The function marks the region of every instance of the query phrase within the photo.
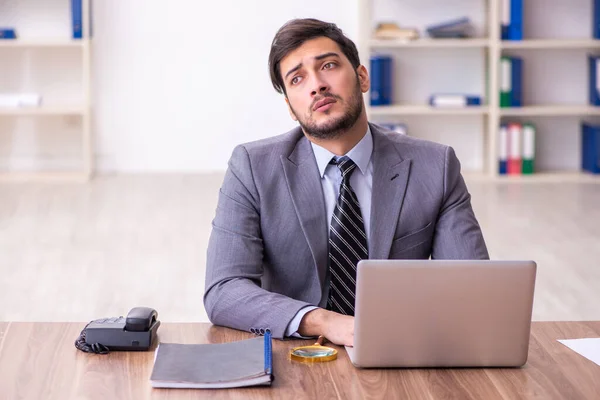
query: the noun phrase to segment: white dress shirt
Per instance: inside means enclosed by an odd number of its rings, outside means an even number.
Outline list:
[[[366,134],[345,156],[349,157],[357,166],[350,178],[350,184],[358,199],[368,243],[370,236],[370,220],[373,166],[372,160],[373,142],[372,135],[368,127]],[[342,179],[341,172],[337,166],[329,164],[332,158],[340,158],[326,149],[311,142],[312,147],[320,174],[326,209],[326,216],[329,230]],[[285,336],[303,337],[297,333],[301,321],[305,314],[317,308],[313,306],[308,306],[301,309],[287,327]],[[324,294],[328,295],[329,277],[326,282],[327,288]]]

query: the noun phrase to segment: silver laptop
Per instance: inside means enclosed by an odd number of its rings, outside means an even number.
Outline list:
[[[408,367],[413,368],[436,367],[516,367],[524,365],[527,361],[537,263],[530,261],[489,261],[411,260],[363,260],[358,263],[357,270],[354,347],[345,347],[352,362],[356,367]]]

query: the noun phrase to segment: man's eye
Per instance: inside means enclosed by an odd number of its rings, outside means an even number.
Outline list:
[[[295,77],[291,80],[291,84],[296,84],[300,81],[300,77],[298,76]]]
[[[335,66],[335,63],[331,62],[329,62],[325,64],[323,68],[328,69],[329,69]]]

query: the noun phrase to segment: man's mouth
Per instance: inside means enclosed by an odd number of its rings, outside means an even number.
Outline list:
[[[313,111],[324,111],[327,109],[331,108],[331,104],[335,103],[336,101],[334,98],[330,97],[326,97],[315,104],[313,108]]]

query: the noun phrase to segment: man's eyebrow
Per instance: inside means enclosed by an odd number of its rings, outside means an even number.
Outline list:
[[[315,56],[316,61],[317,60],[321,60],[330,57],[340,57],[338,53],[333,52],[330,52]],[[286,80],[288,76],[302,67],[302,63],[300,63],[293,68],[288,71],[285,76]]]
[[[339,59],[339,55],[337,53],[333,52],[329,52],[315,57],[316,60],[321,60],[325,58],[332,57],[338,57]]]
[[[285,78],[286,80],[288,76],[294,72],[301,68],[302,64],[303,63],[301,63],[297,65],[286,73]]]

